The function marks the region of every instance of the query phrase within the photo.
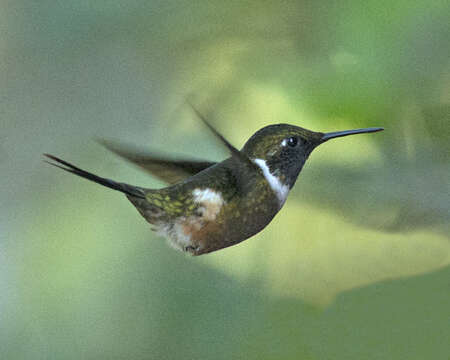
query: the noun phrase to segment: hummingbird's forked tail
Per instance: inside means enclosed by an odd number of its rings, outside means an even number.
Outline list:
[[[56,164],[52,162],[45,160],[44,161],[50,164],[66,171],[74,174],[107,187],[121,192],[127,195],[140,198],[145,199],[145,195],[143,191],[139,188],[128,184],[123,183],[119,183],[112,180],[100,177],[94,174],[90,173],[75,166],[55,156],[48,154],[43,154],[43,155],[60,164]]]

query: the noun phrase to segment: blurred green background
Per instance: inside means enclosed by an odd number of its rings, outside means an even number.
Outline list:
[[[4,0],[0,2],[0,302],[0,359],[450,359],[450,42],[448,1],[312,1],[93,1],[46,1]],[[370,126],[385,126],[385,132],[334,140],[313,152],[284,208],[265,231],[240,245],[194,259],[170,249],[121,195],[55,170],[42,162],[42,152],[50,152],[100,175],[142,186],[158,187],[162,184],[108,152],[93,140],[97,136],[120,140],[158,151],[218,160],[227,156],[183,102],[192,95],[199,109],[239,148],[254,131],[268,124],[286,122],[323,132]]]

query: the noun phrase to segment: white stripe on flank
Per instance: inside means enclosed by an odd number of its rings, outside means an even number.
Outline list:
[[[289,191],[289,186],[281,183],[280,179],[269,172],[270,171],[267,165],[265,160],[259,159],[253,159],[253,162],[260,167],[262,171],[264,176],[268,182],[270,186],[275,193],[280,203],[280,208],[284,203],[288,195]]]
[[[194,202],[202,204],[202,205],[199,209],[202,213],[202,218],[205,220],[210,221],[214,220],[219,213],[224,203],[224,200],[220,192],[217,192],[209,188],[203,189],[196,188],[192,192]]]

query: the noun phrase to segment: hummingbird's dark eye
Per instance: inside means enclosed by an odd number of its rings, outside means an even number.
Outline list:
[[[291,147],[293,147],[297,146],[298,142],[298,138],[296,137],[291,137],[287,139],[287,145]]]

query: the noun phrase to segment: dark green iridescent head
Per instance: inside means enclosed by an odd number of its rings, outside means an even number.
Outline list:
[[[356,134],[374,132],[383,130],[383,128],[371,128],[351,130],[328,133],[315,132],[297,126],[286,124],[277,124],[264,127],[258,131],[247,141],[242,150],[243,153],[252,159],[259,159],[264,160],[269,169],[271,174],[279,178],[284,184],[288,185],[292,188],[306,160],[315,147],[333,138]]]

